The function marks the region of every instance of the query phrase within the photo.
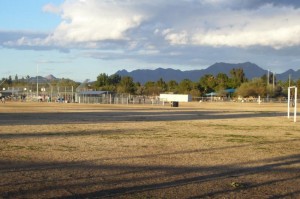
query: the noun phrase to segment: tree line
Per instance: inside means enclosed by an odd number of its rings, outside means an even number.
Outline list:
[[[198,97],[205,96],[205,94],[213,92],[220,96],[225,96],[229,94],[224,91],[227,89],[236,89],[235,96],[249,97],[251,96],[255,97],[259,96],[264,97],[272,97],[274,98],[287,96],[287,89],[289,85],[294,85],[298,87],[300,86],[300,80],[296,81],[278,81],[272,72],[270,75],[263,75],[262,77],[249,80],[246,77],[242,68],[235,68],[230,71],[229,75],[222,73],[217,74],[216,76],[209,74],[202,76],[198,81],[194,82],[188,79],[185,79],[179,82],[173,80],[166,82],[161,78],[156,81],[149,81],[142,85],[140,82],[134,82],[132,78],[128,76],[121,76],[117,74],[114,74],[110,76],[104,73],[99,74],[96,81],[91,85],[94,90],[114,91],[115,92],[149,96],[158,95],[161,93],[190,94],[194,97]]]
[[[228,75],[224,73],[220,73],[216,75],[207,74],[199,78],[199,80],[195,82],[188,79],[185,79],[179,82],[173,80],[166,82],[161,78],[156,81],[149,81],[143,84],[134,81],[132,77],[128,76],[121,76],[117,74],[109,75],[105,73],[98,74],[96,81],[90,83],[88,89],[108,91],[137,95],[154,96],[163,93],[186,94],[190,94],[194,97],[199,97],[204,96],[209,93],[214,92],[219,96],[225,97],[229,94],[223,91],[227,89],[234,89],[237,91],[233,94],[237,96],[248,97],[252,96],[255,97],[259,96],[264,97],[272,97],[274,98],[287,96],[287,88],[290,86],[295,86],[300,87],[300,80],[294,81],[277,81],[276,77],[274,77],[272,73],[269,75],[263,75],[262,77],[249,80],[246,77],[242,68],[235,68],[230,71]],[[19,79],[17,74],[13,80],[11,76],[7,78],[2,78],[3,85],[0,87],[10,86],[19,87],[23,86],[24,87],[28,86],[29,76],[23,77]],[[72,80],[63,78],[58,80],[53,80],[50,82],[52,86],[65,86],[69,87],[72,86],[75,88],[81,84]],[[34,87],[34,83],[30,83],[33,85]]]
[[[23,77],[19,78],[18,75],[14,75],[16,76],[13,78],[10,76],[6,78],[2,78],[0,81],[1,84],[0,87],[1,88],[15,87],[16,88],[21,87],[31,89],[33,90],[36,89],[36,77],[33,78],[34,80],[28,75],[25,77]],[[61,79],[54,79],[49,81],[48,84],[47,84],[43,86],[49,87],[50,85],[53,87],[71,87],[73,86],[75,88],[79,86],[81,84],[77,82],[67,78],[63,78]]]

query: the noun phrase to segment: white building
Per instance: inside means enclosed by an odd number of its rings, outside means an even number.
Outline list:
[[[160,94],[160,101],[169,102],[175,101],[180,102],[191,102],[192,100],[192,96],[188,94]]]

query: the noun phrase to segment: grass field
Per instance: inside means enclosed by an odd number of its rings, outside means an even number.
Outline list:
[[[128,105],[99,105],[32,103],[12,103],[0,104],[0,198],[300,198],[300,120],[296,123],[286,117],[287,104],[209,103],[180,103],[178,108],[166,106]]]

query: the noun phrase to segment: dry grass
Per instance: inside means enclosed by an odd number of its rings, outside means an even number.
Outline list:
[[[286,118],[286,104],[280,104],[203,103],[181,103],[179,108],[139,105],[97,105],[30,103],[8,103],[0,105],[0,155],[1,159],[0,198],[101,198],[105,197],[122,198],[275,198],[300,198],[300,124]]]

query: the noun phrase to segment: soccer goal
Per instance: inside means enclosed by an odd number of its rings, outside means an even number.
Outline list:
[[[297,112],[297,87],[293,86],[294,87],[289,87],[288,90],[288,120],[290,117],[290,109],[291,105],[293,106],[294,110],[294,122],[296,122]],[[294,93],[294,99],[291,99],[291,91],[293,88],[295,92]]]

